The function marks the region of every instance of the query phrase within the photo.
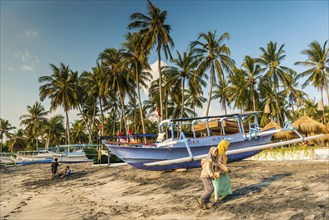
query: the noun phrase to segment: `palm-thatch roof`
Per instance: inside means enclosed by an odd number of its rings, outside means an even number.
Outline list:
[[[318,134],[322,133],[326,133],[326,126],[315,120],[307,116],[304,116],[299,119],[295,121],[292,125],[294,127],[300,132],[306,134],[313,133]]]
[[[269,123],[263,127],[261,131],[266,130],[272,128],[276,128],[278,130],[282,129],[278,124],[272,121],[272,122]],[[287,138],[287,132],[277,132],[279,133],[275,133],[273,136],[274,139],[283,139]]]

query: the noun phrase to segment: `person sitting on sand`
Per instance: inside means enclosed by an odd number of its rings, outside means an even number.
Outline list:
[[[212,183],[212,179],[218,178],[214,172],[214,166],[218,166],[216,156],[217,158],[217,153],[218,151],[216,147],[211,147],[208,153],[207,158],[201,160],[202,171],[201,172],[200,179],[202,180],[204,187],[204,191],[200,198],[197,199],[198,205],[199,203],[200,208],[207,209],[211,207],[212,206],[208,204],[210,199],[211,194],[214,192],[214,188]]]
[[[67,176],[71,175],[72,171],[70,168],[70,166],[66,166],[65,170],[61,172],[63,173],[60,174],[61,178],[63,178]]]
[[[52,179],[53,179],[57,173],[57,169],[59,165],[60,166],[58,162],[58,160],[56,157],[54,163],[53,161],[51,165]]]
[[[219,166],[215,167],[215,173],[218,172],[219,176],[219,177],[213,180],[212,181],[214,188],[214,198],[216,203],[219,200],[224,200],[224,198],[228,195],[232,194],[231,184],[228,174],[227,176],[227,172],[229,172],[229,170],[226,166],[228,159],[226,155],[226,151],[227,151],[230,144],[227,140],[223,140],[218,144],[217,149],[217,162]]]

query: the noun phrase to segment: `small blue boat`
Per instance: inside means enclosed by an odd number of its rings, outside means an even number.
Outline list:
[[[265,130],[260,129],[257,116],[259,112],[246,112],[244,113],[204,117],[177,119],[171,119],[165,120],[160,123],[160,133],[158,134],[157,141],[152,145],[148,145],[141,143],[130,143],[110,142],[107,137],[102,137],[102,141],[108,148],[112,152],[124,161],[134,167],[147,170],[169,170],[183,168],[192,168],[200,166],[200,159],[206,155],[212,146],[217,146],[221,140],[226,140],[231,143],[227,152],[229,162],[242,160],[255,155],[261,151],[254,146],[264,146],[269,143],[273,134],[283,130],[276,130],[273,128]],[[191,133],[189,134],[179,131],[182,123],[191,125]],[[284,130],[295,130],[290,126],[285,126]],[[242,123],[247,120],[249,124]]]

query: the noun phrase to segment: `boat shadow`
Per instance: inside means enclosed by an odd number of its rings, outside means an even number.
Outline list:
[[[292,173],[290,172],[285,172],[287,173],[282,173],[273,175],[269,177],[263,178],[260,182],[250,185],[234,190],[231,195],[229,195],[224,199],[223,203],[230,201],[240,198],[249,194],[256,193],[260,192],[263,188],[267,187],[273,182],[292,175]]]

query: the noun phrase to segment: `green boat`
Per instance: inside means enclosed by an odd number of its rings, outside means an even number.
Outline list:
[[[108,162],[108,160],[107,151],[102,150],[100,162],[98,159],[98,150],[95,148],[87,148],[89,149],[84,149],[85,154],[88,159],[93,159],[94,164],[107,164]],[[124,162],[114,154],[112,153],[110,153],[110,163],[115,163]]]

